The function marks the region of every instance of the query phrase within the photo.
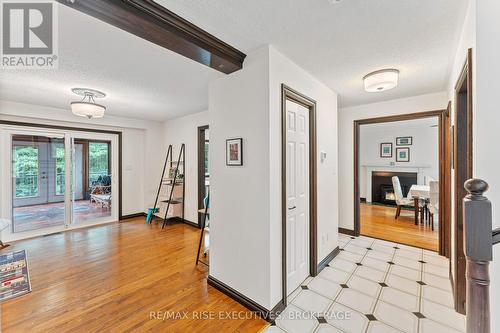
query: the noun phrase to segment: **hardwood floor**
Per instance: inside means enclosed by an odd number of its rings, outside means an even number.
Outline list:
[[[207,285],[206,280],[208,268],[203,265],[194,266],[200,230],[184,224],[172,224],[162,230],[160,225],[148,226],[143,217],[115,224],[71,231],[15,243],[0,252],[5,253],[26,248],[28,255],[32,293],[1,303],[2,332],[145,332],[257,332],[266,326],[266,322],[254,316],[249,310],[217,290]],[[151,319],[153,312],[160,312],[160,318],[174,312],[187,312],[187,319]],[[227,311],[242,311],[240,319],[226,319],[218,313],[226,315]],[[215,315],[215,319],[198,319],[202,314]]]
[[[395,217],[396,207],[391,207],[361,203],[360,208],[361,217],[360,222],[360,233],[367,236],[401,243],[436,251],[438,251],[438,237],[439,232],[436,226],[433,232],[429,226],[414,225],[414,211],[402,209],[400,217],[396,220]],[[437,226],[437,220],[434,224]]]

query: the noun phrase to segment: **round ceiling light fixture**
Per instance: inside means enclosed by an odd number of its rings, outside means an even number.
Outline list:
[[[98,118],[102,118],[106,110],[106,107],[95,102],[95,98],[103,98],[107,95],[104,93],[93,89],[85,88],[72,88],[72,92],[80,96],[83,96],[82,100],[73,102],[70,103],[72,113],[78,116],[85,117],[89,119]]]
[[[382,69],[368,74],[363,78],[364,82],[364,87],[365,91],[370,92],[380,92],[388,90],[395,88],[398,84],[399,74],[399,70],[395,69]]]

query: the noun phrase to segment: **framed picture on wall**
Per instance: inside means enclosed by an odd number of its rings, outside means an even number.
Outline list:
[[[397,137],[396,140],[396,145],[399,146],[408,146],[412,145],[413,141],[413,138],[410,136],[406,136],[408,137]]]
[[[227,139],[226,142],[226,165],[229,166],[242,166],[243,164],[243,149],[242,138],[235,138],[233,139]]]
[[[396,162],[410,162],[410,148],[406,147],[407,148],[396,148]]]
[[[381,143],[380,146],[380,157],[383,158],[392,158],[392,143]]]

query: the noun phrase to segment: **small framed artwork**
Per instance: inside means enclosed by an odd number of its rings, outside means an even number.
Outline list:
[[[396,148],[396,162],[410,162],[410,148],[406,147],[408,148]]]
[[[396,145],[399,146],[408,146],[412,145],[413,138],[410,136],[406,137],[397,137],[396,140]]]
[[[226,165],[229,166],[242,166],[243,164],[243,143],[242,138],[235,138],[233,139],[227,139],[226,142]]]
[[[392,143],[381,143],[380,146],[380,157],[383,158],[392,158]]]

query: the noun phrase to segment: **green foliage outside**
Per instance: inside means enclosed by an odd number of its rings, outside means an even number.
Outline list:
[[[15,178],[15,198],[33,197],[38,195],[38,148],[27,146],[16,146],[13,150],[13,175]]]
[[[13,175],[15,179],[15,197],[20,198],[35,197],[39,195],[39,152],[38,147],[24,146],[15,146],[13,149]],[[109,151],[107,143],[89,142],[89,186],[101,175],[109,175],[108,167]],[[56,181],[56,195],[63,195],[65,191],[65,150],[64,146],[55,147]]]
[[[63,147],[57,147],[56,150],[56,195],[63,195],[65,191],[65,148]]]
[[[89,185],[92,185],[92,182],[97,180],[100,175],[109,175],[108,165],[109,155],[108,144],[104,143],[90,142],[89,145]]]

